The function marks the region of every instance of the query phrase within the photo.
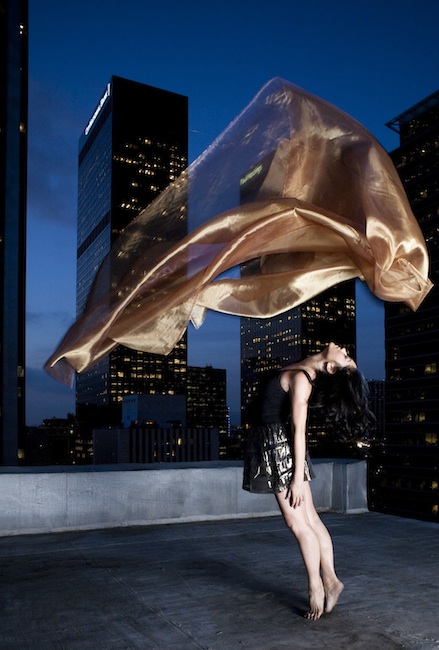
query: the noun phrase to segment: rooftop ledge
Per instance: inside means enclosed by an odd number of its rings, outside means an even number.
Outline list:
[[[139,526],[227,519],[263,517],[279,515],[277,504],[272,495],[250,494],[242,489],[242,461],[213,461],[209,462],[136,465],[112,465],[37,467],[0,467],[0,536],[5,536],[131,526]],[[367,512],[366,461],[343,459],[315,459],[313,463],[317,477],[310,483],[317,511],[353,514]]]

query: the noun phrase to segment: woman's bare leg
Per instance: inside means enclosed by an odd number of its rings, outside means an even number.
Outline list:
[[[315,509],[309,484],[308,482],[307,487],[310,497],[305,499],[305,504],[308,519],[319,540],[320,550],[320,560],[321,570],[326,600],[325,612],[329,613],[335,606],[344,587],[343,583],[339,580],[335,572],[333,546],[332,540],[326,527]]]
[[[289,500],[285,499],[286,491],[276,494],[278,503],[287,525],[292,531],[296,538],[303,558],[308,578],[310,607],[308,612],[305,617],[314,621],[320,618],[324,610],[325,591],[320,572],[321,558],[320,543],[318,535],[310,523],[305,505],[306,500],[310,498],[310,491],[308,490],[305,495],[305,501],[301,506],[294,508],[290,505]]]

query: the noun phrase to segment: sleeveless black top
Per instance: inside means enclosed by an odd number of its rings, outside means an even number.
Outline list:
[[[275,374],[271,373],[264,384],[262,391],[262,398],[260,408],[260,424],[271,424],[288,421],[290,414],[290,400],[289,393],[284,391],[280,383],[280,376],[283,372],[277,370]],[[303,372],[312,386],[315,386],[307,370],[301,369],[296,370]]]

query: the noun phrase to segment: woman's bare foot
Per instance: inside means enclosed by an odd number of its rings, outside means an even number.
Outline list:
[[[327,587],[325,589],[326,602],[325,611],[327,613],[331,612],[337,603],[339,597],[344,588],[343,583],[337,579]]]
[[[319,587],[314,590],[310,589],[309,596],[310,603],[310,607],[309,611],[305,614],[305,618],[309,620],[315,620],[319,619],[322,615],[324,610],[324,605],[325,593],[323,587],[323,583]]]

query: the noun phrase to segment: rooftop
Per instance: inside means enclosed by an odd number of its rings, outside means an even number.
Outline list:
[[[437,524],[370,512],[352,515],[327,513],[321,515],[333,536],[338,574],[346,586],[336,610],[315,622],[305,620],[307,584],[297,544],[279,516],[14,536],[0,538],[0,553],[3,577],[0,647],[10,650],[88,649],[235,650],[239,649],[266,650],[360,649],[375,650],[406,648],[428,650],[439,649],[439,628],[437,612],[439,573],[439,529]]]
[[[439,89],[413,106],[406,110],[390,121],[385,125],[397,133],[400,133],[401,127],[403,126],[412,120],[417,118],[429,110],[438,106],[439,104]]]

